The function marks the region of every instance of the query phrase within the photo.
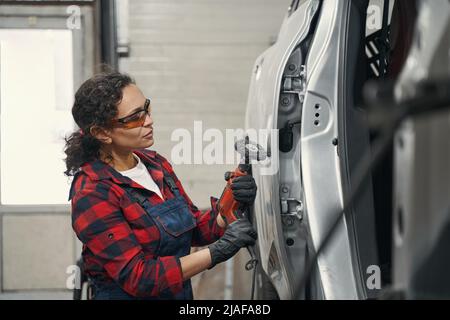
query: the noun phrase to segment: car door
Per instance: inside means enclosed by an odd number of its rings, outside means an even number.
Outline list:
[[[258,193],[253,212],[255,224],[258,230],[258,251],[262,268],[269,278],[281,299],[301,298],[324,299],[358,299],[370,297],[373,293],[366,289],[367,267],[377,264],[373,203],[370,179],[366,181],[362,195],[340,222],[329,246],[318,257],[315,269],[306,289],[301,291],[299,296],[294,296],[297,284],[305,272],[305,266],[326,235],[336,214],[342,209],[344,195],[351,192],[351,180],[356,162],[369,144],[368,130],[364,120],[364,112],[357,107],[354,92],[360,90],[355,85],[360,83],[358,61],[364,53],[365,20],[368,1],[328,0],[294,1],[282,25],[277,42],[257,59],[252,76],[247,108],[246,129],[280,130],[275,134],[271,134],[266,145],[270,151],[271,166],[279,170],[269,170],[261,164],[253,164],[253,174],[258,185]]]

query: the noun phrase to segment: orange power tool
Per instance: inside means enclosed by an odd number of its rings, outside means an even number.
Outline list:
[[[241,218],[245,218],[245,208],[238,202],[234,199],[231,187],[232,181],[237,177],[250,174],[251,165],[250,167],[250,160],[260,161],[265,159],[267,155],[264,149],[259,145],[249,141],[248,136],[236,142],[234,146],[236,151],[242,156],[240,163],[236,169],[232,172],[225,172],[225,179],[227,183],[218,202],[218,210],[227,225]]]

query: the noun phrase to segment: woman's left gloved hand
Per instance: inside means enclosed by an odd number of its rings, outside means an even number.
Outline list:
[[[241,176],[234,178],[231,184],[231,187],[233,194],[234,199],[239,202],[248,205],[252,205],[255,199],[256,195],[257,187],[254,178],[250,175],[244,175],[246,176]]]

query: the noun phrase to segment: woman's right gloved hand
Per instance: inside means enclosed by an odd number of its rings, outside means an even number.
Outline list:
[[[257,233],[250,222],[246,219],[239,219],[228,225],[224,235],[220,239],[208,246],[209,247],[212,261],[211,265],[208,269],[212,268],[217,264],[227,260],[234,256],[238,252],[240,248],[248,246],[254,245],[257,237]]]

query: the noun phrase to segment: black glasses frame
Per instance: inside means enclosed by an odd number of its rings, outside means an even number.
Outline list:
[[[136,111],[131,114],[126,116],[122,118],[116,119],[113,120],[112,124],[115,125],[119,124],[120,125],[126,125],[135,120],[129,120],[137,114],[143,112],[145,113],[143,114],[148,114],[150,115],[149,111],[151,100],[147,98],[143,107],[143,109],[139,110]]]

